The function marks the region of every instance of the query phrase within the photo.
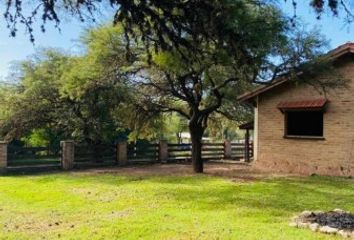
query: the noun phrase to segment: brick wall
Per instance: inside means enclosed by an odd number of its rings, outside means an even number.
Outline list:
[[[254,119],[258,122],[258,141],[256,141],[257,157],[253,164],[253,168],[274,172],[282,172],[303,174],[306,175],[311,174],[345,176],[354,176],[354,67],[354,61],[349,61],[341,64],[339,71],[349,79],[353,79],[350,83],[348,88],[344,89],[336,89],[327,94],[328,103],[327,110],[324,114],[324,136],[325,140],[293,139],[284,139],[284,115],[277,109],[277,105],[280,101],[291,100],[312,99],[324,97],[312,87],[308,85],[301,85],[287,84],[276,88],[263,94],[258,97],[258,119]]]

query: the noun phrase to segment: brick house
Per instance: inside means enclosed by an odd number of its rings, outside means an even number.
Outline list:
[[[335,63],[335,66],[341,75],[349,80],[348,87],[335,89],[325,94],[321,93],[308,84],[296,84],[292,81],[282,79],[275,81],[271,84],[256,89],[241,96],[239,100],[243,102],[250,103],[254,106],[254,159],[252,166],[257,169],[273,172],[282,172],[304,174],[312,174],[346,176],[354,176],[354,43],[347,43],[329,52]]]

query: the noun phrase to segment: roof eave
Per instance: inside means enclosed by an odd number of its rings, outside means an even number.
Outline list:
[[[241,102],[245,102],[251,100],[255,97],[262,93],[267,91],[279,85],[283,84],[283,83],[288,81],[288,80],[284,78],[284,79],[279,80],[270,84],[266,86],[262,86],[255,90],[247,93],[243,94],[236,99]]]
[[[272,89],[275,87],[280,85],[286,82],[288,82],[289,78],[284,78],[282,79],[274,82],[269,84],[270,85],[260,87],[250,92],[247,92],[238,97],[237,100],[241,102],[246,102],[250,101],[260,94]],[[341,57],[349,53],[354,54],[354,43],[347,43],[328,52],[328,56],[329,55],[331,60],[336,60]]]

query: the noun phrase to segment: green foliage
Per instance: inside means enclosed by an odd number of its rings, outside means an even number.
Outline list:
[[[26,143],[36,146],[43,144],[57,144],[58,138],[65,139],[72,139],[82,142],[92,143],[111,142],[126,138],[129,133],[129,140],[137,140],[143,138],[153,140],[163,138],[166,124],[165,118],[161,113],[153,112],[136,104],[139,97],[131,86],[125,83],[129,75],[136,67],[126,57],[125,40],[119,27],[102,26],[88,31],[82,36],[81,41],[86,50],[82,56],[71,56],[54,49],[42,49],[29,59],[18,64],[16,69],[17,77],[13,85],[0,86],[0,97],[4,103],[0,108],[0,123],[1,135],[8,140],[15,139],[22,139]]]
[[[243,130],[239,130],[238,127],[241,123],[238,121],[231,120],[219,114],[214,114],[211,118],[210,116],[208,129],[206,131],[205,135],[210,138],[217,141],[222,141],[226,139],[231,140],[237,140],[244,139],[244,132]]]
[[[59,106],[62,102],[58,90],[61,85],[60,78],[66,67],[67,67],[68,57],[64,54],[52,49],[41,50],[29,60],[25,61],[18,65],[18,71],[21,72],[18,80],[18,84],[9,86],[2,86],[1,90],[4,103],[1,107],[1,111],[3,115],[0,122],[1,128],[1,135],[8,139],[15,137],[21,137],[31,133],[33,129],[44,127],[51,124],[58,116],[55,116],[53,109],[60,112]]]
[[[25,144],[36,147],[47,146],[52,142],[54,142],[50,140],[51,136],[49,136],[47,129],[36,129],[32,130],[32,133],[25,137],[21,139]]]

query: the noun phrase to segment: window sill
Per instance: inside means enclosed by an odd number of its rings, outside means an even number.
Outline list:
[[[311,136],[295,135],[285,135],[284,138],[289,139],[301,139],[308,140],[306,139],[311,140],[324,140],[326,139],[322,136]]]

